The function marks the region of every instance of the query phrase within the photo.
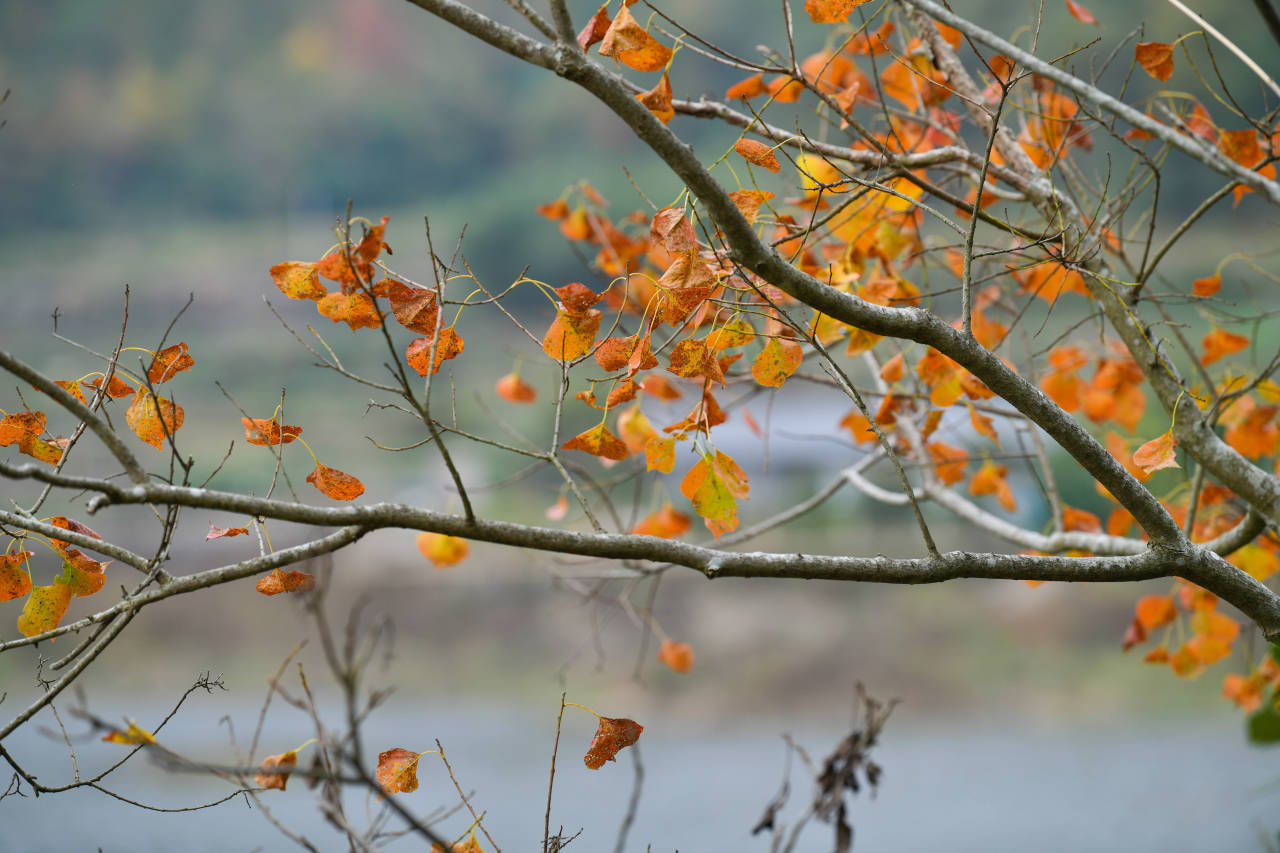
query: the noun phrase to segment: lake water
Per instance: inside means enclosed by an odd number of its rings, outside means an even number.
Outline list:
[[[1222,717],[1207,723],[1114,724],[1106,727],[995,722],[935,723],[905,716],[891,719],[875,757],[885,770],[878,796],[858,795],[851,809],[856,851],[1125,851],[1264,851],[1261,833],[1274,841],[1280,828],[1280,750],[1252,749]],[[650,721],[640,742],[646,782],[628,851],[768,851],[768,839],[748,834],[781,779],[786,730],[819,761],[844,733],[828,725],[744,718],[672,731]],[[368,733],[371,751],[396,745],[425,751],[440,737],[463,787],[474,791],[477,809],[487,810],[486,825],[504,851],[540,851],[552,722],[528,709],[428,707],[419,716],[386,714]],[[195,814],[155,814],[127,806],[92,790],[0,802],[0,850],[27,853],[97,850],[139,853],[297,849],[238,799]],[[631,788],[634,765],[626,752],[599,772],[586,771],[580,760],[594,723],[567,716],[553,802],[553,827],[585,831],[568,850],[611,851]],[[208,779],[170,774],[142,759],[111,778],[115,791],[164,808],[186,806],[226,794],[226,786]],[[276,816],[324,850],[347,849],[341,837],[318,817],[313,795],[295,778],[286,791],[264,794]],[[182,714],[162,734],[161,741],[192,757],[226,761],[226,730],[195,714]],[[5,744],[53,781],[71,773],[64,747],[27,726]],[[451,783],[431,756],[422,759],[419,790],[401,797],[419,813],[456,802]],[[262,742],[268,753],[289,750],[310,736],[300,715],[296,727],[273,721]],[[79,748],[82,771],[119,754],[123,747],[86,742]],[[796,849],[824,853],[833,846],[829,827],[813,824]],[[795,816],[811,787],[793,771],[791,803],[781,816]],[[375,804],[356,794],[348,798],[349,814],[358,824]],[[243,739],[257,709],[239,708],[234,716]],[[470,821],[455,817],[440,827],[446,835],[461,832]],[[390,849],[423,849],[408,838]]]

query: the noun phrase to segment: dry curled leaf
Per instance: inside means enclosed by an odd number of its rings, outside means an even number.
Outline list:
[[[303,430],[300,426],[292,425],[281,425],[275,417],[268,420],[242,417],[242,424],[245,429],[247,442],[254,445],[264,446],[290,443],[301,434]]]
[[[599,769],[607,761],[616,761],[615,755],[622,749],[635,744],[644,727],[630,719],[600,717],[598,727],[583,761],[589,769]]]
[[[1172,75],[1174,68],[1172,57],[1173,44],[1155,42],[1136,43],[1135,50],[1135,57],[1140,66],[1151,76],[1163,82],[1168,80]]]
[[[274,789],[285,790],[287,781],[292,771],[296,768],[298,756],[296,750],[276,755],[269,756],[264,759],[254,777],[254,783],[265,789]]]

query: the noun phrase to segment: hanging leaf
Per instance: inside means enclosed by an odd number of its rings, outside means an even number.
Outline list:
[[[282,426],[276,418],[266,419],[247,418],[242,417],[242,424],[245,429],[247,443],[255,445],[264,446],[286,444],[291,442],[300,435],[303,430],[300,426],[292,425],[286,425]]]
[[[1003,508],[1010,512],[1016,511],[1016,503],[1011,489],[1006,480],[1007,468],[988,459],[971,480],[969,490],[974,496],[995,495]]]
[[[1172,57],[1173,44],[1154,42],[1136,43],[1135,50],[1135,57],[1140,66],[1151,76],[1163,82],[1168,80],[1172,75],[1174,68]]]
[[[349,293],[331,292],[318,301],[317,306],[319,313],[336,323],[345,321],[353,331],[363,328],[378,328],[381,324],[382,316],[372,298],[362,290]]]
[[[1250,343],[1250,338],[1225,331],[1221,329],[1215,329],[1204,337],[1202,341],[1204,352],[1201,358],[1202,364],[1206,366],[1226,356],[1242,350],[1248,347]]]
[[[327,466],[317,461],[315,470],[306,477],[306,481],[311,483],[318,489],[331,498],[344,501],[352,500],[361,495],[365,490],[364,485],[356,478],[339,470]]]
[[[433,532],[420,532],[416,538],[416,544],[421,554],[433,563],[437,570],[459,563],[469,555],[469,544],[466,539]]]
[[[398,281],[392,281],[388,287],[388,294],[393,313],[399,323],[408,330],[430,336],[435,334],[438,315],[435,292],[424,288],[412,287]]]
[[[1069,13],[1078,21],[1084,24],[1094,26],[1100,26],[1099,22],[1093,14],[1084,6],[1071,0],[1066,0],[1066,5]]]
[[[583,761],[589,769],[599,769],[607,761],[616,761],[615,755],[622,749],[635,744],[643,730],[643,726],[630,719],[600,717],[598,727]]]
[[[691,671],[694,661],[694,654],[692,646],[686,643],[676,642],[669,639],[663,639],[658,652],[658,660],[677,673],[687,674]]]
[[[139,386],[125,414],[126,423],[139,438],[157,449],[161,449],[167,432],[171,437],[183,424],[185,416],[183,408],[162,397],[153,396],[146,388]]]
[[[1133,455],[1133,463],[1148,475],[1162,469],[1180,467],[1176,460],[1175,448],[1178,443],[1171,430],[1164,434],[1143,444]]]
[[[292,771],[296,768],[298,756],[296,751],[291,751],[266,757],[261,763],[258,770],[254,777],[255,784],[265,789],[274,789],[285,790],[287,781]]]
[[[1177,609],[1171,597],[1167,595],[1149,595],[1141,598],[1135,605],[1135,617],[1145,630],[1149,632],[1156,630],[1174,621],[1177,616]]]
[[[0,602],[12,600],[27,595],[32,587],[32,582],[29,572],[20,565],[35,555],[29,551],[17,551],[12,553],[0,554]]]
[[[755,74],[729,87],[725,94],[725,100],[743,99],[748,100],[763,94],[767,91],[761,74]]]
[[[600,55],[612,57],[623,64],[638,71],[655,71],[663,69],[672,58],[672,51],[654,38],[635,20],[626,4],[623,4],[604,35],[599,50]]]
[[[871,0],[805,0],[805,9],[814,23],[840,23],[845,21],[854,8]]]
[[[123,731],[114,729],[101,739],[106,742],[135,746],[155,744],[155,738],[151,733],[140,727],[134,720],[127,720],[127,728]]]
[[[386,793],[411,793],[418,788],[418,780],[416,774],[419,761],[423,753],[415,753],[402,748],[395,748],[379,753],[376,775],[378,782]]]
[[[318,301],[327,295],[327,291],[320,282],[316,264],[307,262],[285,262],[271,267],[269,273],[274,283],[281,292],[291,299],[306,299]]]
[[[673,103],[673,94],[668,75],[664,73],[658,83],[649,91],[636,95],[637,99],[663,124],[669,123],[675,114]]]
[[[518,373],[513,372],[501,377],[495,385],[495,390],[498,396],[509,402],[521,404],[535,402],[537,398],[536,389],[524,382]]]
[[[656,470],[662,473],[671,473],[674,467],[675,457],[674,447],[676,439],[656,436],[646,441],[643,448],[646,460],[646,471]]]
[[[800,344],[787,338],[774,337],[769,339],[762,350],[755,358],[752,365],[752,377],[761,385],[767,387],[780,387],[797,370],[803,359],[803,350]]]
[[[185,342],[181,342],[156,353],[147,371],[147,375],[150,381],[157,384],[167,381],[177,374],[191,368],[194,364],[194,358],[188,354],[188,346]]]
[[[119,398],[133,395],[136,392],[134,388],[118,376],[113,374],[107,385],[107,389],[106,396],[112,398]],[[85,380],[82,384],[95,390],[101,387],[103,380],[103,376],[98,376],[90,380]]]
[[[744,472],[732,458],[719,451],[713,453],[705,453],[683,478],[681,485],[681,493],[692,502],[695,512],[707,521],[721,523],[723,533],[737,527],[737,500],[747,498],[749,491],[748,480]]]
[[[1214,275],[1193,280],[1193,296],[1200,298],[1206,298],[1215,295],[1221,289],[1222,283],[1220,275],[1215,273]]]
[[[735,143],[735,151],[747,161],[771,172],[778,173],[781,167],[773,148],[754,139],[742,138]]]
[[[71,598],[71,590],[64,584],[55,582],[51,585],[34,587],[17,622],[18,630],[25,636],[30,637],[53,629],[58,625],[65,614]]]
[[[594,308],[581,313],[572,313],[566,310],[560,310],[543,338],[543,350],[551,357],[563,362],[574,361],[589,353],[594,345],[602,317],[602,313]]]
[[[577,37],[577,43],[584,52],[588,51],[591,46],[603,40],[612,22],[607,13],[607,3],[599,8],[587,24],[579,33]]]
[[[579,450],[600,457],[617,461],[625,458],[630,454],[627,445],[611,432],[607,428],[603,422],[596,426],[575,436],[563,445],[561,449],[570,450]]]
[[[463,352],[465,343],[452,327],[441,328],[439,340],[434,349],[434,362],[431,362],[432,354],[432,337],[420,337],[411,342],[406,351],[406,362],[420,375],[437,372],[444,361],[454,358]]]
[[[315,579],[313,575],[295,570],[285,572],[278,568],[260,579],[256,585],[256,590],[266,596],[273,596],[282,593],[311,591],[315,586]]]
[[[78,597],[89,596],[101,590],[105,582],[105,569],[112,561],[97,561],[88,557],[77,549],[67,548],[60,551],[63,561],[62,572],[55,582],[65,585],[73,596]]]
[[[637,535],[647,535],[662,538],[675,538],[687,532],[691,525],[691,520],[687,515],[678,511],[668,503],[664,503],[662,508],[648,515],[634,526],[630,532]]]
[[[233,527],[229,528],[221,527],[217,527],[210,523],[210,528],[205,540],[207,542],[214,539],[234,537],[241,535],[247,535],[249,531],[247,527]]]

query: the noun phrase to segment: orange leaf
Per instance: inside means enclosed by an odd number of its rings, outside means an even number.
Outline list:
[[[332,292],[325,296],[317,302],[317,311],[335,323],[346,322],[353,331],[362,328],[379,328],[382,316],[371,297],[362,290],[350,293]]]
[[[73,596],[80,597],[88,596],[100,591],[105,582],[105,569],[112,561],[101,562],[91,559],[77,549],[67,548],[61,550],[63,561],[62,574],[56,579],[57,583],[65,585]]]
[[[181,342],[156,353],[147,372],[148,377],[152,383],[161,383],[170,379],[178,373],[191,368],[194,364],[194,360],[188,353],[188,346],[185,342]]]
[[[856,443],[872,443],[878,440],[871,426],[870,420],[859,411],[855,410],[849,413],[839,422],[839,426],[846,428],[851,434]]]
[[[1003,507],[1008,511],[1013,512],[1016,508],[1016,501],[1006,480],[1007,468],[988,459],[970,481],[970,493],[976,496],[995,495]]]
[[[683,395],[666,377],[659,374],[653,374],[644,378],[641,384],[641,389],[651,396],[664,401],[670,401],[678,399]]]
[[[248,534],[248,527],[233,527],[231,528],[217,527],[210,523],[210,528],[205,540],[207,542],[214,539],[232,537]]]
[[[19,565],[31,558],[34,554],[28,551],[19,551],[12,553],[0,554],[0,602],[7,601],[24,596],[32,589],[31,574]]]
[[[107,396],[111,398],[119,398],[127,396],[131,396],[134,392],[134,388],[117,376],[113,374],[107,385]],[[100,387],[103,380],[102,375],[81,383],[87,386],[96,389]]]
[[[675,642],[669,639],[664,639],[658,651],[658,660],[676,672],[686,674],[691,671],[694,661],[694,654],[692,646],[686,643]]]
[[[0,420],[0,446],[7,446],[20,442],[29,437],[37,438],[44,432],[46,420],[45,413],[34,411],[12,412]]]
[[[469,543],[463,538],[432,532],[420,532],[416,538],[416,543],[420,552],[438,569],[457,564],[466,558],[469,553]]]
[[[666,248],[668,252],[677,255],[697,248],[697,237],[692,225],[681,208],[666,207],[654,214],[650,227],[650,241]]]
[[[754,190],[740,190],[728,193],[731,199],[749,223],[754,223],[758,215],[760,206],[766,201],[774,197],[774,193],[766,191]]]
[[[664,503],[663,507],[647,516],[635,525],[630,532],[637,535],[647,535],[662,538],[675,538],[687,532],[691,524],[689,516],[675,509],[668,503]]]
[[[537,393],[535,389],[523,381],[518,373],[513,372],[501,377],[497,382],[495,388],[497,395],[511,403],[532,403],[536,401]]]
[[[600,55],[613,57],[618,61],[638,71],[655,71],[664,68],[672,58],[672,51],[652,37],[635,19],[624,3],[612,21],[602,40],[599,50]]]
[[[625,458],[630,454],[627,445],[611,432],[607,428],[603,422],[596,426],[577,435],[563,445],[561,449],[570,450],[579,450],[590,454],[617,461]]]
[[[746,160],[754,165],[759,166],[775,173],[780,172],[780,164],[772,148],[754,139],[741,138],[735,143],[735,151]]]
[[[617,425],[618,435],[631,453],[641,452],[649,441],[658,435],[637,404],[618,414]]]
[[[298,757],[296,751],[290,751],[285,753],[266,757],[261,763],[257,772],[254,777],[254,783],[265,789],[274,789],[285,790],[288,777],[296,767]]]
[[[281,425],[275,417],[269,420],[265,419],[247,418],[242,418],[242,423],[246,432],[246,441],[251,444],[262,446],[285,444],[290,443],[302,433],[302,428],[295,425]]]
[[[673,470],[675,461],[674,445],[675,439],[654,436],[645,442],[643,449],[646,459],[646,471],[656,470],[662,473],[669,473]]]
[[[1163,82],[1168,80],[1173,73],[1174,67],[1172,56],[1173,45],[1159,42],[1136,43],[1135,52],[1135,57],[1137,61],[1149,75]]]
[[[721,533],[737,528],[737,500],[746,498],[749,491],[748,479],[736,461],[720,451],[715,451],[714,455],[706,452],[681,481],[681,493],[692,502],[695,511],[708,522],[718,522]]]
[[[609,28],[611,21],[607,13],[607,3],[599,8],[588,23],[577,35],[577,43],[584,52],[588,51],[590,47],[603,39]]]
[[[551,357],[563,362],[574,361],[590,352],[595,342],[602,316],[599,310],[591,309],[581,313],[572,313],[566,310],[559,310],[555,319],[549,328],[543,339],[543,350]]]
[[[997,432],[995,430],[992,418],[986,416],[982,414],[971,404],[966,401],[970,414],[971,425],[977,433],[989,439],[998,446],[1000,444]]]
[[[870,0],[805,0],[805,9],[814,23],[839,23],[845,21],[853,9]]]
[[[68,607],[71,596],[71,589],[64,584],[55,582],[51,585],[34,587],[17,621],[18,629],[24,636],[31,637],[57,627]]]
[[[669,123],[674,116],[675,112],[672,104],[673,94],[668,75],[665,72],[659,82],[649,91],[636,95],[637,99],[663,124]]]
[[[753,361],[752,376],[760,385],[768,387],[780,387],[798,368],[803,358],[803,351],[801,345],[793,340],[775,337],[770,339]]]
[[[327,295],[327,291],[320,281],[316,264],[307,262],[287,262],[270,267],[269,273],[273,281],[280,291],[292,299],[308,299],[318,301]]]
[[[644,727],[630,719],[600,717],[598,727],[583,761],[589,769],[599,769],[607,761],[615,761],[616,754],[623,748],[635,744]]]
[[[1256,544],[1248,544],[1238,550],[1227,558],[1229,562],[1259,581],[1265,581],[1280,569],[1280,560],[1275,553]]]
[[[1168,660],[1169,664],[1177,676],[1181,678],[1192,679],[1199,676],[1204,670],[1204,665],[1190,647],[1184,643]]]
[[[438,312],[435,292],[423,288],[411,287],[399,281],[391,281],[388,290],[388,295],[393,313],[399,323],[411,331],[430,336],[435,334]]]
[[[166,432],[171,436],[182,426],[185,416],[183,408],[162,397],[156,397],[140,385],[125,414],[126,422],[139,438],[157,449],[161,449]]]
[[[444,361],[454,358],[463,352],[466,343],[450,325],[440,330],[440,336],[434,348],[434,361],[431,361],[432,347],[432,337],[420,337],[411,342],[406,351],[406,362],[418,373],[425,376],[428,372],[436,374]]]
[[[742,99],[749,99],[764,94],[766,88],[762,78],[762,74],[756,74],[731,86],[725,93],[725,100]]]
[[[1251,168],[1261,160],[1264,156],[1258,141],[1257,131],[1250,129],[1232,131],[1221,131],[1217,141],[1217,148],[1226,157],[1247,168]]]
[[[1158,437],[1147,442],[1137,449],[1133,456],[1133,463],[1148,475],[1164,468],[1178,468],[1175,451],[1177,441],[1171,430]]]
[[[345,501],[354,499],[362,494],[365,490],[363,484],[356,478],[339,470],[327,466],[317,461],[315,470],[306,477],[306,481],[311,483],[318,489],[331,498]]]
[[[413,792],[419,786],[416,774],[418,763],[422,755],[402,748],[396,748],[379,753],[376,772],[377,780],[386,793]]]
[[[101,739],[105,742],[116,743],[126,745],[147,745],[156,743],[152,734],[139,726],[134,720],[129,720],[126,731],[114,729]]]
[[[1167,595],[1149,595],[1141,598],[1135,605],[1135,617],[1146,631],[1153,631],[1174,621],[1177,616],[1177,609],[1171,597]]]
[[[1222,285],[1221,276],[1215,273],[1214,275],[1197,279],[1193,281],[1193,296],[1200,298],[1204,298],[1215,295],[1221,288]]]
[[[260,579],[256,586],[256,590],[263,595],[272,596],[282,593],[299,591],[304,592],[313,589],[315,585],[315,578],[310,574],[295,570],[285,572],[278,568]]]
[[[1096,18],[1088,9],[1072,0],[1066,0],[1066,5],[1069,12],[1076,20],[1087,25],[1100,26],[1099,22]]]
[[[1250,343],[1250,338],[1225,331],[1221,329],[1215,329],[1204,337],[1202,341],[1204,352],[1201,358],[1202,364],[1206,366],[1226,356],[1242,350],[1248,347]]]

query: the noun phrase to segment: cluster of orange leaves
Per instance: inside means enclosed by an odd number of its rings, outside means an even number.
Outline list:
[[[23,549],[18,540],[13,540],[0,558],[0,602],[29,596],[17,621],[18,630],[25,636],[30,637],[56,628],[63,618],[73,597],[87,597],[100,591],[105,583],[105,569],[112,561],[96,561],[63,540],[49,539],[48,544],[62,561],[62,571],[50,585],[33,586],[29,565],[33,552]],[[45,520],[48,524],[99,540],[101,536],[81,523],[63,516],[55,516]]]

